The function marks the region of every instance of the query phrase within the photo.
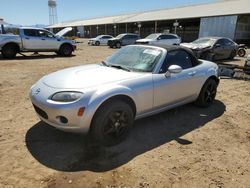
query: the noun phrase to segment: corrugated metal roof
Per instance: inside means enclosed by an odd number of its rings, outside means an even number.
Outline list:
[[[234,15],[243,14],[249,14],[250,10],[249,6],[250,0],[228,0],[226,1],[220,1],[215,3],[195,5],[175,8],[143,12],[136,13],[124,15],[106,17],[90,19],[69,22],[65,22],[49,26],[47,28],[69,27],[76,26],[87,26],[93,25],[112,24],[120,23],[141,22],[147,21],[164,20],[184,19],[193,18],[207,17],[216,16]]]

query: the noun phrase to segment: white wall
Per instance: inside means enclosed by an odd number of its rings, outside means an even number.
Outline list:
[[[237,16],[221,16],[217,17],[213,17],[201,18],[200,25],[199,37],[215,36],[222,37],[227,37],[233,39],[234,39],[237,21]]]

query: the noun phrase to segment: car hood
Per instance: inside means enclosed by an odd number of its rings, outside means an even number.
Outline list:
[[[205,43],[203,44],[188,43],[182,43],[179,45],[192,49],[202,49],[210,47],[210,45]]]
[[[103,66],[101,65],[95,64],[93,65],[87,65],[70,68],[55,72],[43,77],[42,82],[46,85],[53,88],[62,89],[81,89],[94,87],[100,85],[108,84],[117,82],[142,76],[144,74],[140,73],[130,72],[110,67]]]
[[[57,33],[54,35],[61,37],[62,37],[68,33],[69,32],[73,30],[73,28],[72,27],[69,27],[65,28],[61,30]]]
[[[135,42],[145,42],[156,41],[153,39],[140,39]]]

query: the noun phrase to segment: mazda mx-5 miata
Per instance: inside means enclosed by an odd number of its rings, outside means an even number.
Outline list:
[[[48,124],[64,131],[80,133],[89,133],[97,140],[101,143],[107,145],[113,145],[119,143],[126,137],[134,122],[134,120],[148,116],[188,103],[195,102],[198,106],[207,107],[214,101],[219,82],[218,73],[218,66],[211,62],[197,59],[190,50],[183,47],[175,46],[130,45],[119,50],[99,64],[86,65],[65,69],[45,76],[39,80],[36,84],[31,87],[30,97],[36,112],[40,119]]]

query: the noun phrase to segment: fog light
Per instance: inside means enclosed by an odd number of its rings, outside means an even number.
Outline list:
[[[68,123],[68,119],[66,117],[62,116],[57,116],[57,120],[58,118],[60,122],[64,124],[67,124]]]
[[[85,109],[85,107],[80,107],[82,108],[79,108],[78,112],[78,116],[83,116]]]

